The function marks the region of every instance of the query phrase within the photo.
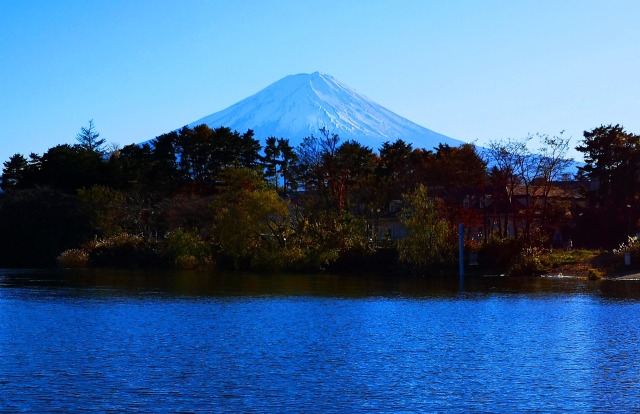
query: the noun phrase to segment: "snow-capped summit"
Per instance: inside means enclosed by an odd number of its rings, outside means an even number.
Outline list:
[[[287,138],[293,146],[298,145],[304,137],[311,135],[319,136],[319,129],[324,127],[332,134],[338,134],[342,141],[354,140],[375,150],[379,149],[384,142],[388,141],[392,142],[399,138],[413,144],[414,148],[432,149],[440,143],[457,146],[463,143],[420,126],[392,112],[374,102],[327,74],[317,72],[310,74],[300,74],[287,76],[253,95],[221,111],[192,122],[189,127],[205,124],[212,128],[227,127],[242,133],[249,129],[254,130],[255,137],[263,142],[268,137]]]

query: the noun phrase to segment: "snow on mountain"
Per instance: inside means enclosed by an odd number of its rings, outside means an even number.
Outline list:
[[[304,137],[311,135],[320,136],[319,129],[325,127],[330,133],[339,135],[341,141],[354,140],[375,150],[379,149],[384,142],[388,141],[392,142],[399,138],[413,144],[414,148],[432,149],[440,143],[456,146],[464,143],[420,126],[386,109],[327,74],[316,72],[311,74],[300,74],[287,76],[253,95],[221,111],[192,122],[189,127],[205,124],[212,128],[227,127],[242,133],[250,129],[254,130],[255,137],[263,142],[267,137],[288,138],[292,146],[297,146]]]

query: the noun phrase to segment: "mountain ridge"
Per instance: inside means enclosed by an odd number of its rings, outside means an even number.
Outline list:
[[[330,133],[338,135],[342,141],[354,140],[375,150],[379,149],[384,142],[401,139],[417,148],[431,149],[441,144],[457,146],[465,143],[416,124],[385,108],[329,75],[321,72],[316,72],[309,74],[304,73],[286,76],[254,94],[220,111],[201,118],[187,125],[189,127],[205,124],[212,128],[225,127],[242,132],[250,129],[254,131],[255,137],[263,142],[269,136],[288,139],[293,146],[299,145],[303,138],[312,134],[317,136],[320,128],[326,128]]]

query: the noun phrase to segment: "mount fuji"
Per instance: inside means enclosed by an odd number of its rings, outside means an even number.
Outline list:
[[[297,146],[303,138],[312,135],[319,136],[319,128],[326,128],[329,133],[338,135],[342,142],[354,140],[377,151],[385,141],[393,142],[399,138],[417,148],[433,149],[441,143],[459,147],[463,142],[440,134],[416,124],[390,111],[330,76],[319,72],[310,74],[300,74],[287,76],[253,95],[223,110],[190,123],[189,127],[205,124],[211,128],[226,127],[241,133],[251,129],[255,132],[255,138],[263,142],[267,137],[288,138],[292,146]]]

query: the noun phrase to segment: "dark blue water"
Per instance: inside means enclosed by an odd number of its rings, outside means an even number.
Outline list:
[[[640,411],[640,295],[633,282],[608,284],[562,279],[509,280],[502,278],[468,281],[463,292],[451,280],[385,279],[372,277],[163,274],[92,273],[71,275],[0,272],[0,412],[100,411],[277,412],[595,412]]]

